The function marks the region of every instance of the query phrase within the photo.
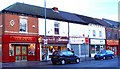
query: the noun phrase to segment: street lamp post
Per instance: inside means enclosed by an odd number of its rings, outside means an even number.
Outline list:
[[[46,58],[45,56],[46,60],[47,62],[47,55],[48,57],[47,52],[48,52],[47,48],[47,44],[46,33],[46,0],[44,0],[44,10],[45,22],[45,34],[44,39],[44,43],[46,50]]]

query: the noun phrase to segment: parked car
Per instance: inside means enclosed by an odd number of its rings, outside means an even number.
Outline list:
[[[74,62],[75,63],[79,63],[80,62],[80,58],[70,51],[56,51],[52,54],[51,58],[52,64],[60,64],[73,63]]]
[[[101,51],[96,54],[95,54],[94,58],[95,60],[99,59],[103,59],[104,60],[108,58],[112,58],[113,60],[114,54],[115,53],[110,50],[103,50]]]

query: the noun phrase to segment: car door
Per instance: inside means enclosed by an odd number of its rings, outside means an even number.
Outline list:
[[[70,61],[74,61],[75,57],[73,53],[70,51],[66,52],[68,53],[68,60]]]

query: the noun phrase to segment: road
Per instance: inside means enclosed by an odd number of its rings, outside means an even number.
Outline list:
[[[58,65],[52,65],[52,63],[50,62],[40,62],[42,63],[38,62],[34,62],[24,63],[13,65],[12,64],[10,65],[14,67],[12,68],[8,65],[10,64],[3,65],[3,69],[7,69],[5,68],[10,69],[11,68],[12,69],[17,68],[15,69],[20,69],[18,68],[23,69],[23,68],[26,69],[38,69],[36,68],[41,69],[67,69],[65,68],[69,69],[67,68],[72,69],[99,69],[100,68],[105,69],[109,68],[110,69],[118,69],[118,67],[120,64],[118,64],[118,58],[114,58],[114,59],[100,60],[96,60],[82,61],[80,63],[76,64],[72,64]]]
[[[34,66],[37,67],[118,67],[118,58],[114,58],[114,59],[101,60],[97,60],[85,61],[81,62],[77,64],[72,64],[58,65],[52,65],[52,63],[50,62],[47,63],[46,66]]]

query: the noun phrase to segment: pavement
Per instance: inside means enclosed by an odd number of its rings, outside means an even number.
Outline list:
[[[13,62],[5,63],[1,63],[3,68],[6,67],[29,67],[40,66],[41,67],[46,65],[47,64],[52,64],[51,61],[22,61],[20,62]],[[80,60],[80,62],[89,61],[93,60],[93,58],[88,57],[84,58],[86,57],[81,57]]]

